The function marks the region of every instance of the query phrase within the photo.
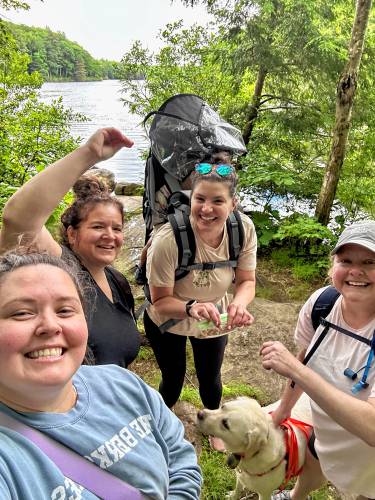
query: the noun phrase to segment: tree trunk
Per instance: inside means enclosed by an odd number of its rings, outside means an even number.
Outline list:
[[[247,119],[243,134],[243,139],[246,145],[247,145],[251,136],[254,126],[255,121],[257,117],[262,93],[265,80],[267,74],[267,70],[261,66],[258,71],[257,78],[254,91],[249,108]]]
[[[331,149],[326,167],[325,173],[315,212],[315,215],[320,223],[324,224],[328,224],[331,211],[337,188],[344,159],[348,135],[351,122],[352,108],[357,84],[358,72],[363,51],[365,37],[372,0],[357,0],[355,18],[353,25],[351,38],[348,53],[348,61],[337,85],[336,100],[336,112]]]

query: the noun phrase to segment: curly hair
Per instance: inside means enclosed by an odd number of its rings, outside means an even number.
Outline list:
[[[82,175],[73,186],[73,192],[75,196],[75,200],[64,212],[61,216],[61,240],[62,244],[70,248],[67,232],[68,227],[78,228],[80,223],[85,220],[90,210],[99,205],[109,205],[113,206],[118,210],[123,224],[124,221],[123,206],[121,202],[111,195],[107,185],[99,178],[93,175]]]

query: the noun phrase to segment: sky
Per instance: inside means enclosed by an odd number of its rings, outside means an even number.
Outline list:
[[[7,20],[15,23],[44,28],[48,26],[51,30],[64,32],[67,38],[78,43],[95,58],[101,58],[119,61],[125,52],[129,50],[135,40],[139,40],[151,50],[158,50],[162,44],[157,39],[158,31],[168,23],[180,19],[184,19],[184,26],[189,26],[196,22],[201,25],[209,21],[209,17],[203,6],[184,7],[179,0],[174,0],[173,4],[168,0],[46,0],[42,2],[38,0],[27,0],[31,7],[29,11],[5,11],[0,8],[0,15]]]

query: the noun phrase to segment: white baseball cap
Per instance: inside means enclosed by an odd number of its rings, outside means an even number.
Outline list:
[[[375,253],[375,221],[364,221],[359,223],[355,223],[345,229],[341,234],[334,248],[331,253],[333,255],[339,251],[341,247],[347,244],[356,244],[364,247]]]

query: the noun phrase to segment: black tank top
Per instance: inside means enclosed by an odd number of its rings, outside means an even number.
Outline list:
[[[110,301],[91,276],[89,272],[80,262],[76,255],[68,247],[62,246],[62,259],[68,262],[73,260],[87,275],[87,279],[90,283],[90,290],[87,297],[89,304],[87,318],[89,337],[88,342],[94,356],[96,364],[115,364],[126,368],[136,357],[140,348],[140,336],[133,316],[131,304],[109,269],[105,269],[107,279],[112,292],[113,302]]]

